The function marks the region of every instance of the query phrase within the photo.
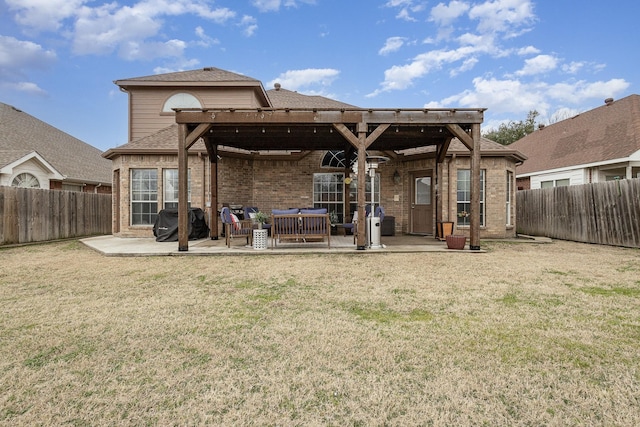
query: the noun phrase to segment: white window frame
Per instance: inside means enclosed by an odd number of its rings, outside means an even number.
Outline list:
[[[343,222],[344,210],[344,173],[313,173],[313,208],[326,208],[328,213],[335,212],[339,222]]]
[[[178,169],[172,168],[163,169],[163,205],[164,209],[170,209],[172,208],[177,209],[178,205]],[[188,206],[191,207],[191,170],[188,168]]]
[[[514,177],[514,173],[511,171],[507,171],[506,176],[505,208],[506,220],[506,226],[512,226],[512,202],[514,183],[513,185]]]
[[[158,207],[158,173],[157,169],[149,168],[132,168],[130,171],[130,223],[132,226],[137,225],[153,225],[157,217]]]
[[[471,188],[471,169],[458,169],[457,174],[456,207],[457,227],[469,227],[470,225]],[[484,227],[486,222],[485,199],[486,173],[486,169],[480,169],[480,226]]]

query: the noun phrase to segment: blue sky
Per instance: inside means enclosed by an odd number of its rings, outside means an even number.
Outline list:
[[[171,0],[110,1],[96,0],[0,0],[0,101],[14,106],[104,151],[127,142],[127,95],[119,91],[113,80],[212,66],[260,79],[268,90],[278,81],[284,88],[306,94],[323,95],[362,107],[413,108],[432,107],[487,107],[483,132],[507,120],[523,120],[531,109],[540,112],[539,122],[553,122],[602,105],[606,97],[620,98],[640,91],[637,17],[640,13],[638,0],[599,1],[457,0],[444,2],[415,0]]]

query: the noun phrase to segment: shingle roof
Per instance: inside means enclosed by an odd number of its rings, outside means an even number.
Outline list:
[[[201,69],[176,72],[122,79],[115,82],[118,83],[123,81],[132,82],[162,82],[167,83],[176,82],[180,83],[189,82],[260,82],[254,78],[213,67],[206,67]]]
[[[480,150],[482,156],[512,156],[515,160],[520,162],[526,160],[526,157],[520,152],[510,146],[505,146],[486,138],[482,137],[480,139]],[[462,142],[456,138],[453,138],[447,151],[450,154],[463,155],[470,155],[470,152]],[[428,153],[436,151],[436,146],[426,146],[413,149],[403,150],[400,153],[407,155],[415,155],[424,153]]]
[[[40,155],[60,173],[75,181],[96,182],[111,185],[111,162],[101,157],[102,152],[96,148],[24,112],[4,103],[0,103],[0,168],[17,160],[34,151]]]
[[[538,130],[513,143],[509,147],[519,150],[527,156],[528,160],[517,168],[517,175],[527,174],[541,171],[625,158],[640,150],[640,95],[629,96],[578,115],[572,118],[561,121]]]
[[[274,108],[354,108],[358,108],[358,107],[345,103],[321,96],[313,96],[305,95],[292,91],[280,88],[267,90],[267,94]]]

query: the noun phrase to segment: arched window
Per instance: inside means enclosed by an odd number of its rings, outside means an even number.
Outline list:
[[[162,112],[171,113],[173,112],[172,108],[202,108],[199,100],[194,96],[190,94],[186,93],[179,93],[173,95],[165,101]]]
[[[11,185],[15,187],[30,188],[40,188],[40,184],[37,178],[33,175],[29,173],[21,173],[16,176],[13,180]]]
[[[346,161],[345,152],[342,150],[335,150],[333,151],[327,151],[322,159],[321,167],[326,168],[346,168]],[[354,155],[349,164],[349,168],[355,163],[357,159],[357,155]]]

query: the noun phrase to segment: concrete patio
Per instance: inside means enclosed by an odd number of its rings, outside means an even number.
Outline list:
[[[322,253],[329,254],[346,253],[369,254],[385,252],[393,253],[439,252],[462,253],[480,253],[485,251],[468,251],[468,241],[464,250],[448,250],[445,242],[437,240],[432,236],[404,235],[392,236],[385,236],[381,238],[382,248],[376,249],[356,250],[352,236],[331,236],[331,248],[324,242],[278,243],[276,247],[272,249],[272,243],[270,238],[266,249],[255,249],[251,246],[247,246],[245,238],[237,238],[232,240],[230,249],[226,245],[223,237],[217,240],[205,239],[189,241],[189,251],[178,251],[178,242],[156,242],[155,238],[122,238],[109,235],[80,239],[82,243],[106,256],[198,256],[269,255]]]

